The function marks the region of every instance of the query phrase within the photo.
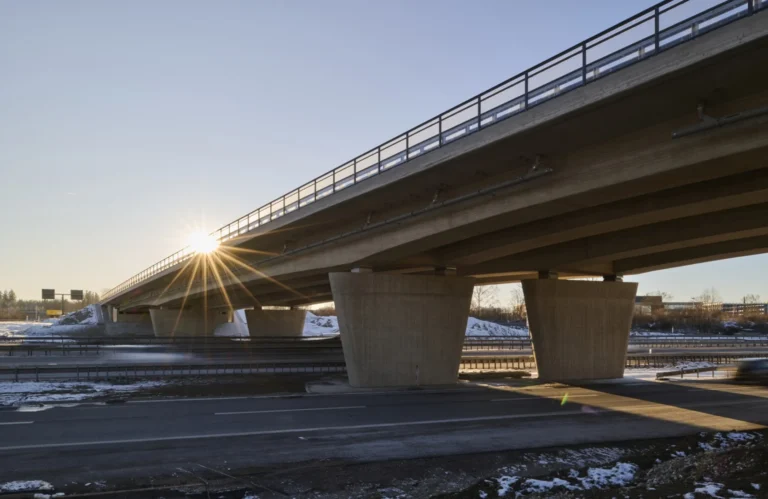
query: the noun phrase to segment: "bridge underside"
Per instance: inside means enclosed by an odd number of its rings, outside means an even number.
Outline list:
[[[469,278],[477,284],[518,282],[556,273],[562,278],[628,275],[768,251],[768,73],[768,16],[760,14],[730,25],[554,99],[285,216],[233,240],[209,256],[200,256],[109,299],[122,310],[140,311],[155,307],[201,309],[305,305],[339,299],[340,291],[328,274],[359,269],[402,279]],[[587,293],[595,313],[579,316],[585,325],[609,322],[615,337],[606,331],[595,343],[620,350],[627,327],[625,310],[631,287],[592,282]],[[555,305],[565,319],[555,323],[530,318],[538,356],[551,349],[535,335],[559,335],[568,321],[576,320],[568,284],[526,284],[526,297],[542,317]],[[342,337],[360,337],[358,319],[342,323]],[[344,298],[344,315],[357,305],[369,307],[363,297]],[[404,361],[403,373],[414,376],[417,360]],[[676,139],[674,133],[693,126],[701,128]],[[414,313],[413,300],[402,297],[401,306]],[[552,377],[571,377],[585,366]],[[604,296],[607,289],[618,290],[613,298]]]

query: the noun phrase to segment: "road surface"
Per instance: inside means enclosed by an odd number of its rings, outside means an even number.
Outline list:
[[[230,471],[256,466],[267,468],[332,459],[355,462],[507,450],[687,435],[698,432],[758,429],[768,423],[768,388],[733,385],[722,382],[650,382],[625,380],[619,383],[598,383],[580,386],[521,384],[467,384],[455,389],[322,395],[203,399],[130,401],[117,405],[85,404],[33,412],[0,410],[0,482],[24,479],[43,479],[55,484],[164,475],[193,463]]]

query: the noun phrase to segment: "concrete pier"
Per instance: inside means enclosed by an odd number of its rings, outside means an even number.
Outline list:
[[[614,378],[623,377],[630,328],[632,319],[637,283],[552,280],[522,280],[532,340],[539,378],[543,380],[560,381]]]
[[[177,309],[150,309],[151,320],[155,336],[160,337],[183,336],[212,336],[216,327],[231,320],[231,313],[227,311],[206,311],[199,309],[186,309],[181,311]]]
[[[306,314],[306,310],[268,310],[255,309],[251,310],[245,310],[245,314],[250,337],[298,337],[302,336],[305,323]]]
[[[114,320],[105,320],[105,331],[108,336],[118,336],[125,335],[130,336],[145,335],[149,335],[153,334],[153,326],[150,314],[149,312],[139,313],[127,313],[116,311],[111,315]]]
[[[362,273],[330,273],[329,277],[339,322],[344,353],[350,384],[356,387],[405,386],[451,384],[456,382],[474,283],[474,279],[461,277]]]

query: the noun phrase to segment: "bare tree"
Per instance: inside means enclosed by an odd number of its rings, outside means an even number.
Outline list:
[[[510,293],[510,300],[511,304],[512,318],[517,319],[525,319],[527,315],[523,290],[521,284],[513,284]]]
[[[472,310],[480,310],[484,308],[492,307],[498,305],[498,286],[491,285],[489,286],[475,286],[474,288],[472,300]]]
[[[700,302],[704,305],[710,305],[722,302],[722,297],[716,288],[712,287],[704,290],[701,295],[693,298],[694,301]]]
[[[755,294],[747,294],[742,299],[744,304],[757,304],[762,303],[759,295]]]

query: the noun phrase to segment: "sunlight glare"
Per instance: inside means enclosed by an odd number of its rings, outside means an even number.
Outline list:
[[[188,244],[196,253],[209,254],[215,251],[219,247],[219,242],[212,236],[203,232],[193,232],[188,238]]]

